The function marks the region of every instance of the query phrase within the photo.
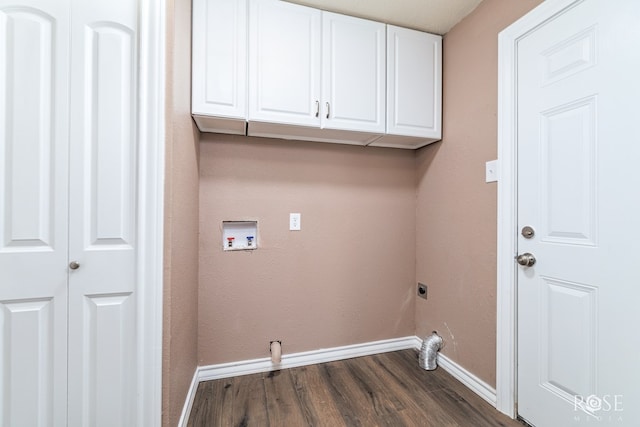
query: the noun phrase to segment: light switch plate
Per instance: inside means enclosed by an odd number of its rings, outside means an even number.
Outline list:
[[[485,179],[487,183],[493,182],[497,182],[498,180],[498,162],[497,160],[494,160],[486,162],[486,169],[485,173],[486,173]]]
[[[301,230],[301,214],[299,213],[290,213],[290,230],[293,231],[297,231]]]

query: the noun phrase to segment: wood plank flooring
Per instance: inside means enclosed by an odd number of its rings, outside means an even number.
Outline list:
[[[422,370],[418,364],[416,350],[405,350],[396,352],[283,370],[204,382],[199,384],[188,424],[189,427],[236,426],[276,427],[321,426],[410,426],[471,426],[475,427],[496,426],[523,426],[519,422],[509,419],[440,368],[433,371]]]

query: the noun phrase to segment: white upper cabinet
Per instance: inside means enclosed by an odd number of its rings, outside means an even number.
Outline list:
[[[387,25],[387,81],[386,134],[370,145],[404,148],[418,148],[441,139],[442,101],[441,89],[442,83],[442,40],[440,36],[394,26]]]
[[[249,23],[249,135],[348,143],[366,145],[385,131],[385,24],[321,11],[316,9],[276,0],[250,0]]]
[[[385,130],[385,55],[385,24],[323,11],[323,50],[322,65],[323,75],[322,86],[323,128],[338,129],[383,134]]]
[[[249,121],[257,121],[292,125],[320,127],[320,106],[321,40],[321,11],[315,9],[281,1],[269,0],[251,0],[249,20]]]
[[[441,37],[372,21],[324,11],[279,0],[193,0],[193,79],[192,114],[201,131],[292,139],[404,148],[417,148],[441,139]]]
[[[200,130],[237,134],[245,134],[247,110],[247,0],[193,0],[192,80],[192,114]]]

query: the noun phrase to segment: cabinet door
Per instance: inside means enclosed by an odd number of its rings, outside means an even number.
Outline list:
[[[387,30],[387,134],[421,137],[440,139],[441,135],[441,36],[388,25]]]
[[[320,33],[321,11],[314,9],[276,0],[251,0],[249,18],[249,71],[249,120],[277,123],[319,127],[320,79]]]
[[[326,128],[379,133],[385,133],[385,87],[386,81],[385,58],[385,24],[327,12],[323,12],[323,101],[322,126]]]
[[[192,81],[192,112],[200,129],[204,131],[212,130],[243,134],[247,111],[247,0],[193,0]],[[236,121],[223,119],[225,118],[239,119]],[[202,116],[217,117],[209,119]]]

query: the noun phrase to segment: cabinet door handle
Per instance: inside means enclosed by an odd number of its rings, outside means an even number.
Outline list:
[[[330,106],[329,102],[326,102],[326,118],[329,119],[330,115]]]
[[[317,99],[315,102],[316,108],[315,117],[319,117],[319,102]]]

